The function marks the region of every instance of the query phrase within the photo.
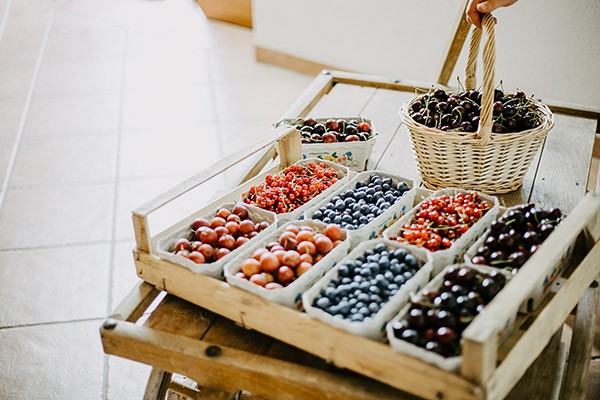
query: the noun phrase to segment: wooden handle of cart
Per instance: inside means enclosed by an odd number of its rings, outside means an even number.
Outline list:
[[[522,359],[534,359],[540,354],[552,335],[558,330],[600,271],[600,193],[588,193],[561,224],[556,228],[556,234],[551,235],[544,243],[544,252],[536,252],[519,272],[469,326],[464,330],[462,347],[463,357],[461,374],[466,378],[478,384],[484,384],[488,389],[488,399],[503,398],[504,391],[511,389],[509,382],[525,373],[528,365],[523,364]],[[551,296],[548,302],[535,318],[527,330],[527,334],[522,336],[514,343],[502,362],[498,366],[498,335],[502,327],[497,325],[513,316],[520,306],[561,257],[577,237],[580,248],[575,247],[574,259],[578,261],[585,255],[555,295]]]
[[[150,236],[147,218],[149,214],[184,194],[224,172],[235,165],[254,154],[278,142],[278,151],[280,159],[280,165],[284,168],[292,164],[302,158],[302,150],[300,134],[292,125],[282,125],[275,128],[266,136],[248,148],[235,153],[177,185],[171,189],[133,211],[133,220],[137,249],[147,253],[151,253]]]

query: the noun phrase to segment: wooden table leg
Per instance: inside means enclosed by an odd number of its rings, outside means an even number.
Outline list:
[[[567,400],[584,400],[587,390],[590,359],[596,324],[596,310],[598,306],[599,294],[598,284],[594,281],[596,287],[587,289],[584,295],[579,302],[577,308],[573,333],[565,378],[561,398]]]
[[[172,374],[156,368],[152,368],[152,369],[146,388],[144,395],[143,400],[164,400],[170,383]]]

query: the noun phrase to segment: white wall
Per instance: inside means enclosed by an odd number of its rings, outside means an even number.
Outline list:
[[[461,0],[253,0],[253,18],[255,45],[318,62],[354,71],[411,80],[433,82],[460,8]],[[513,90],[517,87],[539,97],[600,107],[600,0],[551,1],[545,0],[522,0],[511,7],[497,10],[496,45],[497,55],[496,80],[503,80],[505,89]],[[462,51],[450,84],[455,84],[456,75],[463,77],[466,51]]]

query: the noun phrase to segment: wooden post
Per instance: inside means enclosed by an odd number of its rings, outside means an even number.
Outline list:
[[[465,13],[468,1],[467,0],[463,0],[459,9],[459,14],[456,20],[453,30],[453,35],[450,41],[448,42],[444,53],[445,57],[442,61],[437,73],[436,81],[440,84],[447,85],[453,71],[462,48],[469,32],[471,24],[466,20]]]
[[[287,135],[281,138],[278,143],[279,147],[280,164],[282,168],[286,168],[301,159],[302,159],[302,149],[301,136],[298,130],[295,129]]]

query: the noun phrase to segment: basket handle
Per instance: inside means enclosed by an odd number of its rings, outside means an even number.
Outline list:
[[[495,40],[494,31],[495,21],[492,15],[488,13],[483,15],[482,21],[483,31],[485,42],[483,48],[483,78],[482,101],[479,126],[476,134],[479,139],[478,144],[482,146],[488,144],[491,138],[493,105],[493,101],[495,92],[494,83],[495,78],[494,74],[495,70]],[[482,33],[482,29],[474,27],[471,33],[471,38],[465,76],[465,86],[466,90],[472,90],[476,89],[476,74],[477,60]]]

